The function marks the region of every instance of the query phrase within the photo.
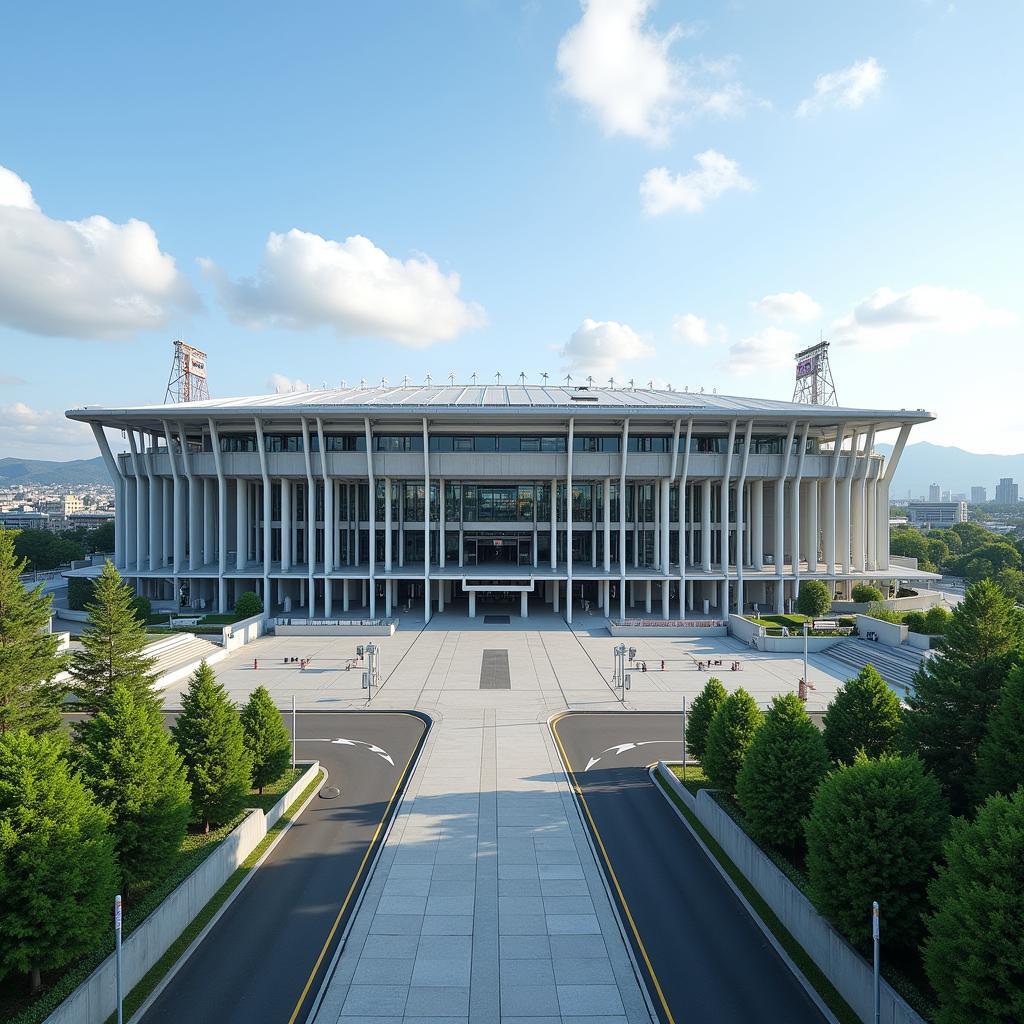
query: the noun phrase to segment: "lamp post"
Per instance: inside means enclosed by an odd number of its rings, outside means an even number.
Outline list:
[[[122,899],[120,893],[115,896],[114,907],[115,955],[116,995],[116,1014],[117,1024],[123,1024],[123,993],[122,970]]]
[[[803,680],[805,691],[809,688],[808,667],[808,623],[806,618],[803,623]]]
[[[880,1024],[880,936],[879,905],[878,901],[873,901],[872,906],[873,970],[873,1004],[875,1024]]]

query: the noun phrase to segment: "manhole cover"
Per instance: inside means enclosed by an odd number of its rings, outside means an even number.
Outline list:
[[[325,799],[332,799],[337,798],[340,794],[340,788],[336,786],[323,786],[319,793],[320,798]]]
[[[482,654],[482,658],[480,678],[480,689],[510,689],[510,673],[508,651],[504,649],[485,649]]]

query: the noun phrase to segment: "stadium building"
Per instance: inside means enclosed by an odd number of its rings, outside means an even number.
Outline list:
[[[241,591],[256,590],[272,612],[326,619],[389,616],[397,607],[422,607],[424,615],[453,606],[471,616],[501,600],[523,615],[545,606],[571,620],[581,609],[613,617],[722,618],[734,610],[784,611],[807,579],[824,579],[843,597],[857,580],[913,579],[916,571],[889,564],[889,494],[892,478],[912,426],[933,418],[923,410],[852,409],[664,390],[520,385],[343,388],[130,408],[80,408],[66,415],[91,425],[116,490],[116,565],[143,595],[193,608],[228,611]],[[114,456],[103,427],[125,432],[130,451]],[[888,462],[873,447],[883,431],[897,431]]]

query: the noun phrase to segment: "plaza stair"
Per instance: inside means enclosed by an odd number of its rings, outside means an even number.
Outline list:
[[[925,656],[919,652],[903,648],[889,647],[876,642],[859,639],[846,639],[828,648],[824,655],[860,672],[866,665],[871,664],[893,689],[905,696],[913,687],[914,677]]]
[[[163,687],[191,672],[203,659],[212,664],[223,659],[225,652],[221,646],[204,637],[189,633],[181,633],[158,640],[146,647],[146,656],[157,659],[152,671],[157,678],[157,685]]]

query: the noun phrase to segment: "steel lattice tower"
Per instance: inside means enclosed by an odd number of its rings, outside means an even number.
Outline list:
[[[179,339],[174,342],[174,353],[164,403],[179,403],[209,400],[206,367],[207,354]]]
[[[792,402],[796,403],[827,406],[838,406],[836,390],[829,362],[829,342],[824,340],[797,353],[795,357],[796,365],[796,377]]]

